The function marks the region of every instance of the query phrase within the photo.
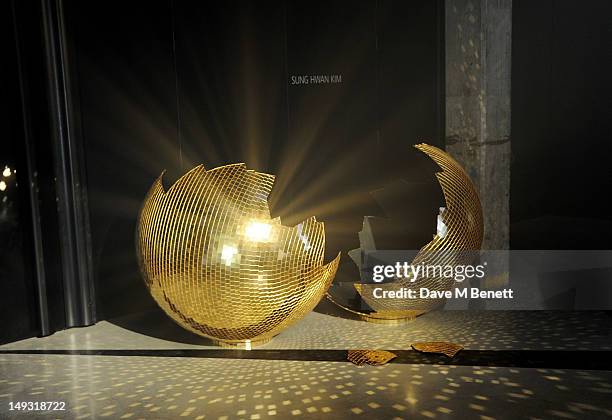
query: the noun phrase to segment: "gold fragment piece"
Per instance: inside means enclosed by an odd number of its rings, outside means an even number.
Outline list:
[[[360,366],[366,364],[375,366],[384,365],[397,356],[397,355],[391,352],[383,350],[349,350],[348,352],[347,359],[354,364]]]
[[[415,343],[411,346],[414,350],[425,353],[435,353],[442,354],[450,358],[454,357],[458,352],[464,348],[464,347],[457,344],[446,342],[418,342],[420,343]]]

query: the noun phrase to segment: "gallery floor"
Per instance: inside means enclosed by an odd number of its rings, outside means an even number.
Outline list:
[[[35,338],[0,346],[0,418],[104,418],[163,419],[186,418],[206,419],[315,418],[386,418],[563,419],[611,418],[612,412],[612,315],[602,312],[479,312],[441,311],[428,314],[410,323],[392,326],[373,324],[315,311],[267,344],[250,351],[221,349],[180,329],[159,313],[145,314],[117,320],[100,322],[90,327],[63,331],[44,338]],[[394,349],[398,357],[385,366],[356,366],[346,360],[347,349]],[[447,341],[462,344],[465,348],[453,359],[414,352],[409,345],[421,341]],[[61,401],[66,403],[66,411],[31,413],[10,410],[9,401]]]

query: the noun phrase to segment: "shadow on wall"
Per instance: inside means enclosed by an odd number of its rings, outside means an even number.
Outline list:
[[[98,320],[116,318],[125,314],[146,312],[158,309],[156,304],[148,292],[140,274],[135,248],[135,232],[136,220],[116,218],[109,224],[103,240],[104,245],[100,254],[95,259],[95,269],[97,274]]]

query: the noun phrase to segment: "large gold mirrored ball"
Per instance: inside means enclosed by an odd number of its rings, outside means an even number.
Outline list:
[[[141,270],[148,289],[159,306],[175,321],[189,331],[214,339],[220,344],[248,347],[265,342],[312,310],[324,295],[334,278],[340,255],[324,266],[325,235],[323,223],[313,217],[293,227],[282,226],[279,218],[271,219],[267,199],[274,181],[274,176],[247,169],[244,163],[219,167],[208,171],[199,165],[182,177],[165,192],[162,182],[163,173],[155,182],[147,195],[139,216],[137,232],[137,248]]]

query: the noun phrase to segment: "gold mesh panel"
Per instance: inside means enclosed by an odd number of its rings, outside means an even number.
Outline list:
[[[347,355],[347,359],[351,362],[356,365],[361,366],[365,364],[376,366],[384,365],[397,356],[396,354],[388,351],[382,350],[349,350]]]
[[[450,358],[454,357],[458,352],[464,348],[463,346],[457,344],[446,342],[421,342],[410,345],[414,350],[425,353],[431,353],[442,354]]]
[[[337,268],[340,256],[323,266],[325,240],[324,225],[312,217],[294,227],[282,226],[279,218],[270,218],[267,200],[274,181],[274,176],[249,170],[242,163],[220,167],[207,171],[200,165],[191,170],[165,192],[161,181],[163,174],[155,181],[145,200],[139,217],[137,247],[141,269],[146,284],[157,303],[174,321],[194,333],[230,343],[239,343],[247,341],[265,341],[312,310],[330,286]]]
[[[445,152],[433,146],[420,144],[414,146],[426,154],[438,164],[443,171],[436,174],[444,194],[446,209],[441,215],[447,228],[445,236],[441,237],[436,234],[432,240],[422,248],[412,262],[413,265],[423,264],[428,265],[466,265],[473,262],[474,250],[479,250],[482,242],[483,234],[483,222],[481,204],[476,190],[469,177],[458,162]],[[398,291],[404,288],[416,290],[417,295],[421,287],[439,291],[451,290],[456,282],[453,278],[436,277],[417,278],[413,283],[408,279],[397,279],[393,282],[378,285],[355,283],[355,287],[365,302],[377,312],[391,314],[401,311],[408,311],[412,314],[420,314],[428,311],[443,303],[445,299],[411,299],[373,298],[373,290],[378,287],[389,291]]]

